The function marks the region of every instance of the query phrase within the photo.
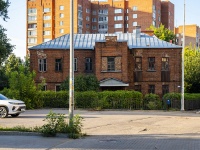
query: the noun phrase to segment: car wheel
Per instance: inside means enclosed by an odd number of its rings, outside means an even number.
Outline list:
[[[12,117],[18,117],[20,115],[18,114],[11,114]]]
[[[4,107],[0,107],[0,118],[6,118],[8,116],[8,112],[6,108]]]

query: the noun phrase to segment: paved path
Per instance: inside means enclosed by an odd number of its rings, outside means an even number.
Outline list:
[[[200,150],[200,114],[195,112],[183,112],[145,111],[91,111],[77,110],[74,112],[84,117],[84,131],[90,136],[87,136],[82,139],[75,140],[61,137],[50,138],[46,138],[39,136],[13,135],[0,135],[0,150],[65,150],[118,150],[122,149],[129,150]],[[27,127],[34,126],[39,126],[45,123],[43,120],[50,110],[29,110],[17,118],[12,118],[0,119],[0,126],[8,126],[10,127],[18,125],[23,125]],[[68,110],[56,109],[53,112],[68,114]]]

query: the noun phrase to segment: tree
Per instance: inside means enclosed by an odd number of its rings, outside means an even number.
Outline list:
[[[199,93],[200,91],[200,59],[200,51],[195,48],[192,48],[191,44],[190,46],[189,46],[185,48],[184,59],[184,68],[185,92],[192,93]]]
[[[14,46],[9,43],[10,41],[10,40],[5,33],[7,30],[0,25],[0,66],[4,60],[5,61],[8,56],[10,55],[14,48]],[[7,18],[8,19],[9,19],[8,14],[8,10],[7,10],[10,4],[8,0],[5,2],[4,0],[0,0],[0,17],[2,17],[5,22]]]
[[[174,43],[175,38],[175,34],[173,33],[174,32],[164,27],[165,26],[161,24],[160,27],[156,28],[155,26],[151,25],[149,29],[148,27],[148,30],[153,30],[154,31],[154,35],[158,38],[165,41],[169,42],[172,41]]]
[[[97,91],[99,88],[99,82],[96,77],[95,75],[77,75],[76,77],[75,75],[74,84],[74,90],[77,91]],[[61,89],[64,90],[69,90],[69,78],[67,78],[61,85]]]

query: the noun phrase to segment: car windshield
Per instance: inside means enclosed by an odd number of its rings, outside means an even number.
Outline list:
[[[0,95],[0,100],[7,100],[8,98],[1,94]]]

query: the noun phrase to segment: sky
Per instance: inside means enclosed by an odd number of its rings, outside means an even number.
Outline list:
[[[15,45],[15,50],[12,52],[17,56],[23,58],[26,54],[26,0],[10,0],[11,4],[8,10],[9,12],[8,14],[10,18],[6,21],[8,22],[4,22],[2,18],[0,18],[0,23],[3,27],[7,29],[7,33],[6,31],[7,36],[11,41],[9,42],[13,45]],[[189,24],[196,24],[200,27],[200,17],[199,19],[200,13],[200,4],[199,0],[185,0],[186,7],[185,12],[185,16],[186,25]],[[175,6],[175,18],[174,22],[176,27],[180,25],[183,25],[184,19],[184,0],[170,0]]]

